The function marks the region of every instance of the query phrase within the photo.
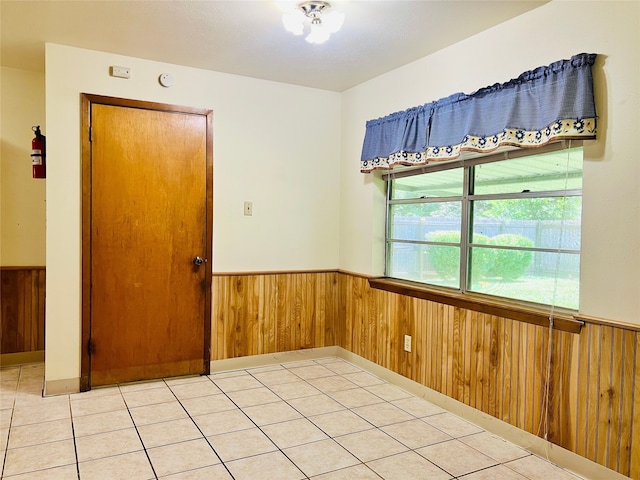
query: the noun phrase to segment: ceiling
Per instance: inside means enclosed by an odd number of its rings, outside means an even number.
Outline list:
[[[340,92],[393,69],[423,57],[544,4],[549,0],[487,1],[479,0],[371,1],[333,1],[333,8],[343,11],[346,16],[343,28],[322,45],[313,45],[285,31],[281,19],[282,7],[293,7],[297,2],[259,1],[118,0],[104,1],[82,0],[50,0],[44,1],[0,0],[0,58],[2,66],[44,72],[44,42],[50,42],[216,71]]]

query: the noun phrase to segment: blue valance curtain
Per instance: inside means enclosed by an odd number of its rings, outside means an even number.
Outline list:
[[[470,94],[457,93],[442,99],[367,122],[361,160],[361,172],[370,172],[377,169],[389,170],[398,165],[423,165],[430,162],[456,159],[463,150],[488,153],[502,146],[535,147],[563,139],[594,139],[596,134],[596,117],[591,68],[597,55],[584,53],[524,73],[508,82],[487,87]]]

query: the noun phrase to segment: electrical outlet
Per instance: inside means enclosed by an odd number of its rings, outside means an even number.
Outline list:
[[[115,66],[111,66],[111,76],[116,77],[122,78],[126,78],[126,79],[130,78],[131,73],[131,69],[128,67]]]
[[[411,352],[411,336],[409,335],[404,335],[404,350],[407,352]]]
[[[244,204],[244,215],[247,216],[252,216],[252,202],[249,201],[245,201]]]

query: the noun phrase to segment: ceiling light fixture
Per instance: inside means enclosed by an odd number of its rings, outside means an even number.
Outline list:
[[[294,10],[283,13],[283,22],[286,30],[296,35],[302,35],[304,30],[304,24],[306,20],[310,20],[310,32],[306,39],[307,43],[320,44],[328,40],[331,34],[337,32],[342,26],[345,17],[344,13],[335,11],[327,12],[331,7],[329,3],[321,1],[307,1],[299,4]]]

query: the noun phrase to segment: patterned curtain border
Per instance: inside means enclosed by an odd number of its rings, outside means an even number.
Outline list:
[[[377,170],[389,170],[396,166],[423,166],[429,163],[455,160],[464,152],[491,153],[500,147],[509,146],[524,148],[537,148],[556,141],[567,139],[584,140],[596,138],[596,118],[588,118],[584,119],[565,119],[557,121],[541,130],[527,130],[508,128],[494,135],[482,137],[467,135],[460,144],[454,145],[428,147],[425,151],[413,153],[402,151],[393,154],[386,158],[377,158],[361,161],[361,172],[368,173]]]

